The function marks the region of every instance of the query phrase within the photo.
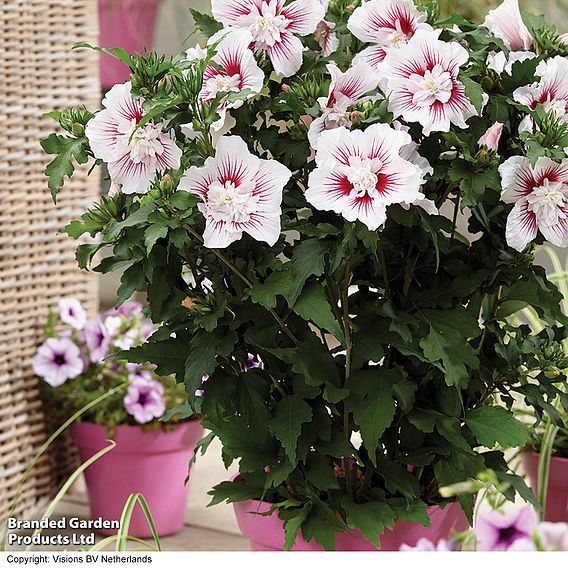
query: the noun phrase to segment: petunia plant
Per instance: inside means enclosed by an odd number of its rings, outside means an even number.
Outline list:
[[[438,489],[492,469],[507,497],[534,498],[522,480],[509,470],[503,450],[523,444],[528,432],[509,409],[520,400],[540,418],[560,393],[567,362],[560,345],[561,295],[534,260],[534,247],[546,240],[557,245],[568,244],[568,141],[564,68],[568,55],[563,38],[540,18],[521,16],[515,0],[509,0],[492,12],[481,27],[457,15],[442,21],[435,2],[403,0],[293,0],[212,0],[212,16],[193,13],[205,41],[172,59],[102,49],[131,67],[131,80],[108,91],[98,114],[79,108],[51,114],[68,134],[52,134],[42,144],[55,158],[46,171],[55,196],[77,162],[107,163],[113,192],[64,229],[75,239],[87,234],[98,239],[78,246],[79,266],[102,272],[124,269],[117,306],[137,290],[147,293],[149,315],[159,328],[145,343],[114,356],[135,363],[152,362],[163,375],[174,374],[185,386],[189,411],[201,403],[204,425],[222,442],[224,463],[239,462],[240,478],[213,488],[213,502],[258,499],[269,501],[285,523],[288,547],[301,537],[333,548],[336,533],[358,527],[373,544],[398,519],[428,524],[427,506],[446,504]],[[537,334],[509,317],[529,305],[551,326]],[[471,519],[473,497],[461,495],[459,501]],[[105,247],[110,252],[98,263],[95,254]],[[249,358],[262,363],[245,370]]]
[[[63,298],[59,301],[58,310],[51,310],[45,330],[45,340],[39,347],[31,362],[34,373],[42,379],[41,392],[49,410],[50,415],[63,422],[113,388],[116,393],[82,414],[82,420],[107,426],[110,434],[117,425],[139,425],[145,429],[165,428],[169,429],[172,423],[192,416],[191,412],[186,412],[184,390],[171,376],[163,377],[156,374],[152,365],[106,360],[113,354],[143,343],[154,332],[154,326],[143,318],[141,303],[134,301],[126,301],[117,309],[111,309],[90,319],[77,298]],[[161,418],[168,418],[167,422],[161,422]]]

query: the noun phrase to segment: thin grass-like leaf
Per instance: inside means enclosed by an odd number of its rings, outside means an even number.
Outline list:
[[[123,552],[127,550],[126,546],[128,538],[128,533],[133,512],[136,505],[138,503],[142,509],[152,533],[156,547],[155,551],[161,551],[160,539],[148,505],[143,495],[137,493],[130,495],[125,505],[121,516],[119,532],[118,531],[115,550],[118,552]]]
[[[87,460],[76,469],[63,485],[57,495],[50,503],[43,515],[41,520],[49,519],[55,509],[70,487],[83,472],[85,470],[93,463],[117,446],[113,440],[106,440],[110,444],[102,449]],[[41,534],[43,529],[41,528],[36,529],[32,535],[32,541],[35,536]],[[33,543],[26,547],[27,552],[33,550]]]
[[[38,450],[33,457],[21,478],[5,519],[12,517],[16,508],[24,486],[31,472],[39,460],[56,438],[64,432],[67,428],[87,411],[107,398],[124,389],[128,383],[125,383],[114,388],[87,404],[61,425],[46,441]],[[0,552],[5,550],[6,541],[8,534],[8,522],[6,519],[0,542]]]

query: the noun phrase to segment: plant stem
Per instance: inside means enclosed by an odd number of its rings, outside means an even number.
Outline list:
[[[450,183],[443,195],[436,201],[436,205],[438,209],[442,206],[445,201],[452,191],[458,187],[459,187],[458,183],[454,182],[453,182],[451,183]]]
[[[217,249],[210,249],[213,254],[243,282],[247,287],[252,288],[253,286],[252,282],[232,263]],[[268,309],[269,312],[278,324],[284,333],[292,340],[295,345],[298,345],[299,341],[297,339],[274,309]],[[204,243],[203,239],[193,228],[186,224],[183,224],[182,227],[202,244]]]
[[[352,354],[352,344],[351,327],[349,315],[349,305],[348,294],[351,275],[351,264],[349,259],[345,264],[344,281],[344,285],[342,291],[342,299],[341,301],[343,313],[343,325],[346,345],[345,386],[348,384],[351,376]],[[349,497],[353,498],[353,487],[351,475],[351,457],[345,457],[345,468],[347,491]],[[350,440],[350,414],[344,404],[343,417],[343,428],[348,443]]]

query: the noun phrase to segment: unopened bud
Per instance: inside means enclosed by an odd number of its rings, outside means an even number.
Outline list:
[[[282,84],[281,86],[281,90],[286,93],[288,93],[290,88],[289,89],[289,85],[285,84]]]
[[[195,303],[193,299],[192,298],[188,296],[182,301],[181,305],[187,309],[190,310],[194,308],[195,307]]]
[[[362,117],[361,113],[359,111],[355,111],[351,113],[351,120],[354,122],[360,122]]]
[[[561,373],[559,369],[553,366],[550,366],[546,368],[545,367],[544,372],[546,378],[551,379],[557,378]]]
[[[349,13],[353,13],[355,11],[356,7],[354,4],[349,4],[346,8],[346,9]]]
[[[171,191],[173,188],[173,181],[172,177],[168,174],[165,174],[162,178],[160,182],[160,189],[163,191]]]

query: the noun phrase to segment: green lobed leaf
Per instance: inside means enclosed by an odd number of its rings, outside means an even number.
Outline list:
[[[528,435],[528,431],[526,427],[514,417],[513,413],[503,407],[495,406],[482,406],[468,413],[465,420],[468,427],[481,445],[491,449],[496,443],[505,448],[522,446],[527,441]]]
[[[294,312],[304,319],[312,322],[322,329],[332,333],[341,343],[345,342],[342,331],[337,322],[323,288],[317,283],[312,283],[304,288],[294,306]]]
[[[359,529],[365,538],[370,542],[378,549],[380,549],[380,536],[384,534],[385,528],[392,529],[396,520],[397,516],[395,512],[387,503],[377,502],[371,502],[359,504],[352,501],[349,497],[345,496],[342,500],[342,506],[345,511],[347,523],[351,529]]]
[[[72,178],[75,168],[74,162],[81,164],[85,164],[88,160],[88,155],[85,148],[87,141],[86,137],[76,138],[72,138],[52,133],[45,139],[41,141],[41,145],[44,151],[48,154],[54,154],[57,156],[45,167],[45,175],[48,176],[48,186],[51,191],[52,200],[56,204],[58,192],[64,184],[64,177]]]
[[[281,443],[292,464],[296,463],[296,451],[298,439],[300,435],[302,424],[309,422],[312,417],[312,409],[303,398],[297,395],[291,395],[283,398],[277,405],[273,417],[268,424],[270,430]]]

